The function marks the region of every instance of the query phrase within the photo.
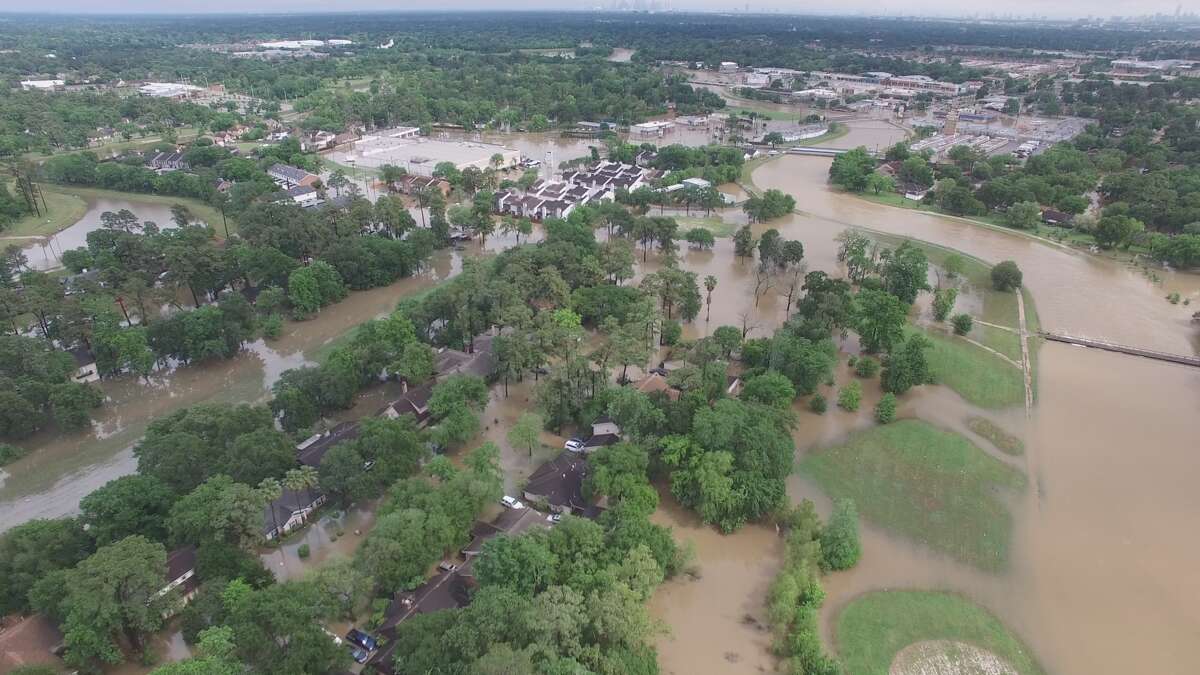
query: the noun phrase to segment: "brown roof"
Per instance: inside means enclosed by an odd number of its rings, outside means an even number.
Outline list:
[[[680,392],[669,385],[666,378],[656,373],[651,373],[638,382],[636,389],[643,393],[649,394],[657,392],[665,392],[668,398],[673,401],[679,398]]]
[[[587,459],[580,454],[564,450],[558,457],[540,466],[530,477],[524,490],[526,495],[544,500],[552,506],[583,510],[588,504],[584,498],[582,489],[584,480],[588,473]]]

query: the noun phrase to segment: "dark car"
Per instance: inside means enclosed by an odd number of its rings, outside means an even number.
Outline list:
[[[351,653],[353,659],[360,664],[365,664],[368,660],[370,656],[370,652],[360,647],[354,647]]]
[[[345,636],[346,641],[370,652],[375,650],[378,646],[377,640],[373,637],[366,633],[357,629],[351,629]]]

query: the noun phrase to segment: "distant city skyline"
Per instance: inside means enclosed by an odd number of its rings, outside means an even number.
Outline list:
[[[1042,17],[1057,18],[1099,18],[1186,14],[1200,12],[1200,2],[1181,3],[1176,0],[1141,0],[1134,4],[1125,0],[1010,0],[1002,5],[968,9],[960,0],[841,0],[828,6],[800,5],[782,0],[761,0],[754,2],[736,2],[728,0],[601,0],[572,6],[559,0],[511,0],[503,3],[486,0],[447,0],[443,2],[407,2],[399,4],[392,0],[231,0],[174,0],[167,4],[159,0],[112,0],[105,4],[91,0],[44,0],[34,5],[24,5],[19,9],[29,12],[104,14],[133,13],[290,13],[373,11],[590,10],[601,10],[645,8],[684,11],[778,12],[787,14],[927,16],[936,18],[979,17],[1015,18]]]

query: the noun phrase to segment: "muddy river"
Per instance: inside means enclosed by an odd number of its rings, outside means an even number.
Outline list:
[[[866,523],[863,528],[863,559],[855,570],[827,576],[823,631],[827,644],[837,644],[833,627],[838,611],[859,594],[877,589],[932,588],[962,592],[996,613],[1030,645],[1049,672],[1075,674],[1150,672],[1179,674],[1200,672],[1200,580],[1193,571],[1200,565],[1200,545],[1187,536],[1200,509],[1194,418],[1200,407],[1200,370],[1056,344],[1039,348],[1038,402],[1028,419],[1021,409],[981,412],[944,387],[926,387],[906,395],[899,411],[962,433],[987,446],[963,427],[968,415],[985,414],[1026,439],[1026,455],[1015,459],[997,455],[1030,475],[1030,490],[1012,505],[1014,528],[1010,570],[1001,574],[985,573]],[[1188,320],[1192,310],[1163,300],[1170,291],[1200,302],[1200,277],[1156,270],[1157,280],[1141,269],[953,219],[876,205],[834,192],[824,184],[830,160],[785,156],[759,167],[752,178],[760,188],[777,188],[795,195],[800,213],[755,228],[773,227],[804,242],[810,269],[837,270],[835,234],[852,224],[952,247],[991,262],[1012,258],[1021,266],[1045,328],[1185,354],[1200,350],[1199,331]],[[664,673],[752,672],[771,665],[762,633],[747,616],[763,620],[763,592],[778,560],[776,540],[754,527],[725,538],[695,525],[687,514],[666,506],[655,517],[695,545],[700,577],[668,582],[656,596],[651,609],[672,631],[657,642]],[[753,268],[734,259],[728,238],[710,252],[686,251],[681,257],[685,268],[719,277],[710,322],[697,321],[688,332],[702,335],[718,325],[752,323],[752,335],[768,335],[783,319],[785,300],[769,290],[753,308]],[[835,443],[857,428],[870,425],[869,417],[832,410],[822,417],[799,409],[798,454]],[[866,122],[833,143],[840,147],[890,144],[902,133],[885,122]],[[788,485],[792,499],[810,498],[827,514],[830,501],[813,483],[794,475]],[[878,384],[864,392],[864,411],[879,397]]]

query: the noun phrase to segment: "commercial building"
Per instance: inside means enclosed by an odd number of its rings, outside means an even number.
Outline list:
[[[20,82],[22,90],[28,91],[32,90],[51,91],[59,91],[65,89],[65,81],[60,79],[50,79],[48,80],[24,80]]]
[[[200,87],[188,84],[176,83],[169,83],[149,82],[140,86],[138,90],[141,95],[150,97],[163,98],[174,98],[178,99],[194,97],[204,90]]]
[[[420,137],[420,129],[413,127],[401,127],[365,135],[355,143],[353,148],[335,156],[335,161],[376,168],[386,165],[392,165],[404,168],[408,173],[423,176],[431,176],[436,166],[447,161],[460,171],[473,167],[479,169],[516,167],[521,159],[520,151],[504,146],[480,142],[440,140]]]
[[[674,122],[669,120],[655,120],[633,125],[629,128],[632,134],[642,136],[661,136],[667,132],[675,126]]]

